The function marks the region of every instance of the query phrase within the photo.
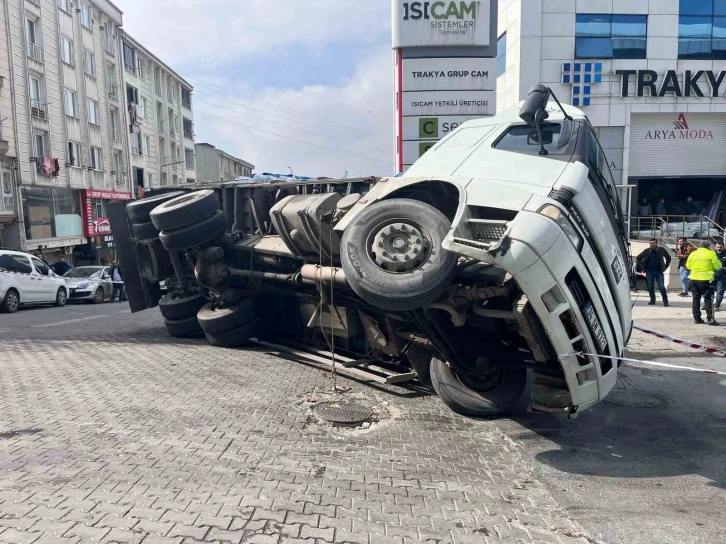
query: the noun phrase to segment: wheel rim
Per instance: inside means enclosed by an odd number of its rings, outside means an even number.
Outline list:
[[[99,303],[103,301],[104,297],[104,293],[102,288],[98,288],[95,293],[95,302]]]
[[[57,297],[57,301],[60,306],[65,305],[66,300],[66,296],[65,292],[62,288],[58,293]]]
[[[372,260],[380,269],[393,274],[400,274],[413,271],[421,267],[428,259],[430,255],[431,243],[421,226],[410,220],[395,220],[383,224],[372,232],[369,238],[369,255]]]
[[[8,309],[12,312],[16,311],[19,306],[19,300],[17,296],[14,292],[9,292],[6,296],[6,305]]]
[[[485,393],[490,392],[498,388],[504,380],[505,373],[502,367],[498,365],[486,364],[481,364],[477,363],[474,369],[468,372],[459,371],[455,371],[456,377],[463,385],[472,390],[479,393]]]

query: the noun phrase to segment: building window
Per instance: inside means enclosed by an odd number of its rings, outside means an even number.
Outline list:
[[[70,0],[58,0],[57,4],[60,9],[65,12],[69,14],[70,14],[69,1]]]
[[[130,72],[136,74],[136,54],[135,50],[127,44],[123,42],[123,56],[125,69]]]
[[[507,47],[506,32],[499,37],[497,44],[497,78],[506,72],[506,51]]]
[[[99,171],[103,170],[103,166],[102,155],[101,149],[96,147],[91,147],[91,165],[94,170]]]
[[[88,123],[95,125],[100,125],[100,119],[98,102],[91,99],[87,99],[87,107]]]
[[[68,89],[64,89],[64,99],[65,111],[66,115],[76,118],[78,117],[78,110],[77,97],[76,92]]]
[[[150,115],[150,113],[148,109],[148,102],[146,98],[145,97],[141,97],[140,102],[140,107],[142,116],[147,117],[145,116]]]
[[[35,148],[35,157],[37,158],[46,157],[46,152],[45,135],[41,134],[34,134]]]
[[[136,133],[130,133],[129,137],[131,149],[131,154],[139,156],[143,155],[142,147],[143,143],[143,139],[141,131]]]
[[[726,59],[726,0],[680,0],[679,33],[679,46],[678,57],[682,59],[695,59],[718,60]]]
[[[192,121],[186,118],[183,118],[183,130],[184,136],[186,139],[193,140],[193,126]]]
[[[68,165],[74,167],[81,167],[81,151],[80,144],[76,142],[69,141],[68,146]]]
[[[143,153],[146,157],[150,155],[150,137],[148,136],[143,136],[142,145],[143,143],[142,149]]]
[[[92,21],[91,6],[85,3],[81,3],[81,24],[85,27],[89,29],[91,28]]]
[[[130,104],[130,103],[139,104],[139,98],[138,89],[132,86],[128,85],[127,86],[127,103]]]
[[[2,198],[0,201],[0,211],[7,214],[15,212],[14,201],[12,177],[11,172],[7,171],[0,172],[1,180],[1,194]]]
[[[181,96],[182,106],[186,109],[191,110],[191,91],[182,86],[181,91]]]
[[[29,79],[30,87],[31,110],[32,116],[43,119],[47,119],[47,113],[42,84],[41,79],[30,75]]]
[[[35,187],[23,187],[23,204],[25,220],[26,238],[35,240],[59,237],[82,236],[81,208],[78,190],[59,188]],[[59,215],[70,216],[77,216],[76,220],[72,221],[67,217],[57,221]]]
[[[145,76],[144,65],[143,59],[139,58],[137,58],[137,74],[139,78],[146,80]]]
[[[60,39],[60,45],[61,61],[69,65],[73,65],[73,45],[72,41],[68,38],[61,36]]]
[[[577,14],[576,19],[576,35],[575,50],[576,58],[627,59],[645,59],[647,46],[647,15],[641,15]]]
[[[93,53],[89,51],[84,49],[84,73],[94,78],[95,78],[95,57]]]
[[[189,169],[194,169],[194,153],[193,149],[185,148],[185,160],[186,168]]]

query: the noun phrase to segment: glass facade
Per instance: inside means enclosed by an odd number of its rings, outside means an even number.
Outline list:
[[[593,58],[604,59],[645,59],[647,51],[647,15],[579,14],[576,14],[576,38],[575,42],[576,58],[589,59]]]
[[[506,70],[506,51],[507,47],[506,32],[497,40],[497,77],[501,76]]]
[[[679,40],[678,57],[682,59],[695,59],[718,60],[726,59],[726,0],[680,0],[679,31]]]
[[[24,187],[23,192],[23,207],[25,218],[26,239],[44,239],[58,237],[83,236],[79,191],[70,189],[41,187]]]

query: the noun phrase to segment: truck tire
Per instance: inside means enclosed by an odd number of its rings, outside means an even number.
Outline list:
[[[227,331],[211,334],[205,332],[205,336],[210,346],[230,348],[240,347],[248,343],[250,339],[256,336],[259,320],[256,319],[251,322],[240,327]]]
[[[341,259],[346,278],[354,292],[366,302],[380,309],[394,311],[406,311],[420,308],[439,298],[450,284],[457,262],[456,255],[443,249],[441,245],[451,226],[450,221],[438,210],[423,202],[407,199],[393,199],[375,203],[364,210],[344,231],[341,246]]]
[[[164,202],[174,199],[185,194],[183,191],[173,191],[175,192],[166,193],[133,201],[126,206],[126,211],[128,219],[131,224],[150,220],[150,214],[153,209]]]
[[[212,334],[228,331],[242,326],[254,320],[255,318],[255,298],[246,298],[240,302],[227,308],[219,309],[213,309],[212,303],[206,304],[197,314],[197,318],[204,332]]]
[[[151,220],[158,230],[164,230],[169,231],[189,226],[208,218],[221,208],[217,194],[212,190],[207,189],[186,194],[165,202],[155,208],[150,214]]]
[[[159,238],[166,249],[171,251],[176,250],[183,250],[198,246],[213,240],[223,234],[227,229],[227,222],[224,214],[220,209],[211,216],[195,224],[174,230],[165,230],[161,231]]]
[[[151,221],[140,221],[142,222],[132,223],[131,228],[132,237],[141,240],[146,240],[153,239],[157,238],[159,232],[156,228]]]
[[[195,294],[187,297],[172,299],[167,295],[162,297],[159,302],[159,308],[162,315],[165,319],[172,320],[178,320],[193,317],[196,319],[197,312],[207,303],[207,299],[201,294]]]
[[[168,252],[160,246],[143,244],[137,244],[136,246],[139,265],[142,276],[154,282],[159,282],[169,277],[173,274],[173,269],[170,257]]]
[[[486,390],[480,391],[471,388],[464,384],[455,371],[446,364],[437,354],[431,359],[431,380],[438,397],[453,411],[462,415],[474,417],[489,417],[501,415],[511,410],[524,391],[527,381],[527,369],[522,367],[502,366],[496,367],[499,376],[495,384],[488,386]]]
[[[183,338],[202,337],[203,332],[195,316],[177,320],[164,319],[165,326],[170,336],[177,338]]]

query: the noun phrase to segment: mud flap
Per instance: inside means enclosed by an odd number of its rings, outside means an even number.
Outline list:
[[[123,277],[126,294],[132,313],[138,312],[149,308],[156,307],[161,297],[161,291],[158,282],[152,282],[145,279],[141,276],[136,252],[134,247],[126,213],[126,201],[113,201],[106,204],[107,213],[114,239],[114,243],[119,264]]]

